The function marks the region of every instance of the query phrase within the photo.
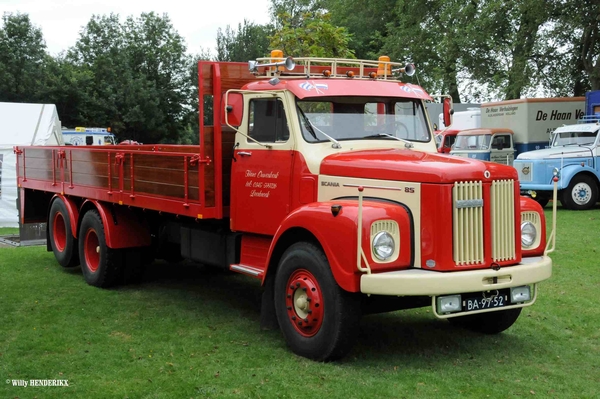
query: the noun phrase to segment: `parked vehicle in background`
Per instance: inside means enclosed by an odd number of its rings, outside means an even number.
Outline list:
[[[450,154],[453,155],[508,165],[512,165],[514,160],[513,132],[508,129],[496,129],[480,128],[460,131],[456,136],[456,140]]]
[[[522,193],[536,199],[540,204],[545,205],[550,199],[552,191],[552,179],[555,172],[559,177],[558,185],[559,193],[559,199],[565,208],[575,210],[582,210],[591,209],[599,199],[600,183],[599,147],[600,143],[599,133],[600,127],[600,91],[593,91],[586,94],[586,101],[585,108],[590,113],[582,117],[577,124],[561,126],[555,129],[551,146],[547,149],[522,153],[515,160],[514,165],[519,174],[520,185]]]
[[[65,145],[81,146],[90,145],[112,145],[116,144],[116,140],[114,134],[111,133],[110,128],[98,128],[76,127],[73,129],[63,128],[62,132]]]
[[[48,247],[63,267],[81,265],[84,278],[91,285],[105,287],[138,277],[145,260],[178,256],[259,279],[264,289],[261,308],[261,325],[280,328],[291,350],[302,356],[326,362],[346,355],[357,337],[362,314],[430,306],[434,315],[475,331],[492,334],[506,330],[518,319],[522,308],[535,303],[538,284],[552,276],[552,261],[548,255],[544,210],[533,200],[519,196],[517,174],[513,167],[437,154],[424,103],[432,99],[421,87],[399,81],[394,72],[409,73],[415,66],[389,62],[388,56],[375,60],[302,58],[294,60],[278,52],[250,64],[199,61],[199,145],[140,145],[16,148],[22,219],[48,220]],[[444,114],[450,118],[450,101],[444,100]]]
[[[575,97],[571,98],[529,98],[481,104],[481,127],[488,128],[510,129],[513,133],[514,147],[517,155],[523,152],[547,148],[549,147],[552,133],[555,129],[566,124],[573,124],[584,115],[585,97]]]
[[[444,128],[435,134],[436,141],[438,152],[443,153],[450,153],[456,139],[458,133],[463,130],[477,128],[481,126],[480,117],[481,112],[480,108],[471,107],[464,111],[454,112],[452,116],[452,124],[446,127],[443,120],[443,114],[440,114],[438,119],[439,125]]]

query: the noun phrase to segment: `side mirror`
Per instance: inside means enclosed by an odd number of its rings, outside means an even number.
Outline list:
[[[443,121],[445,126],[447,127],[451,125],[452,123],[452,116],[454,112],[452,108],[452,99],[449,97],[445,97],[443,100]]]
[[[228,93],[224,98],[224,103],[226,100],[226,104],[224,104],[224,111],[221,115],[221,125],[227,125],[227,121],[230,126],[240,127],[243,118],[244,108],[244,101],[242,93],[234,92],[232,93]]]

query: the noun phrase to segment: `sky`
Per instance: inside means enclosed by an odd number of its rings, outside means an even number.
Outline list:
[[[188,53],[199,53],[203,49],[215,55],[217,28],[225,29],[228,24],[234,29],[245,20],[263,25],[269,21],[269,10],[270,0],[235,0],[217,1],[198,0],[194,1],[172,0],[28,0],[0,0],[0,15],[8,12],[29,14],[31,20],[34,25],[41,28],[49,53],[55,55],[73,46],[77,40],[82,27],[87,24],[92,15],[119,14],[122,20],[131,15],[138,16],[143,12],[154,12],[160,15],[165,13],[169,15],[173,26],[186,41]]]

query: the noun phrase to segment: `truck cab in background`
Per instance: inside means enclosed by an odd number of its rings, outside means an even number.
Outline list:
[[[116,140],[114,134],[111,133],[110,128],[99,128],[77,127],[73,129],[65,128],[63,126],[62,132],[65,145],[81,146],[90,145],[112,145],[116,144]]]
[[[553,139],[550,148],[541,150],[527,152],[520,154],[514,162],[514,166],[517,170],[522,194],[532,197],[543,206],[551,199],[553,186],[552,180],[554,175],[558,175],[558,197],[565,208],[575,210],[584,210],[593,208],[598,200],[600,187],[600,161],[599,145],[600,118],[586,118],[582,124],[562,126],[554,130]]]
[[[513,132],[509,129],[494,129],[480,128],[460,131],[456,137],[456,140],[449,154],[453,155],[503,164],[511,166],[514,160],[515,149],[513,144]]]
[[[442,112],[439,116],[439,125],[443,129],[436,132],[435,136],[438,153],[450,153],[457,137],[458,133],[463,130],[478,128],[481,126],[481,110],[476,107],[470,107],[463,111],[453,112],[451,120],[451,124],[447,125],[444,122],[444,115]]]

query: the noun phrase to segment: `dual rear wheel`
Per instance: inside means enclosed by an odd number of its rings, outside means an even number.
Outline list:
[[[87,211],[82,218],[79,230],[78,239],[74,238],[71,226],[71,217],[68,212],[67,207],[62,199],[56,198],[52,204],[49,217],[49,237],[50,245],[59,264],[64,267],[73,267],[81,264],[82,273],[87,283],[94,286],[106,288],[119,283],[135,283],[140,281],[143,270],[143,248],[135,248],[115,249],[107,246],[104,226],[98,211],[94,209]]]

